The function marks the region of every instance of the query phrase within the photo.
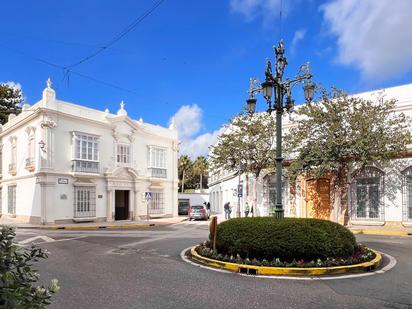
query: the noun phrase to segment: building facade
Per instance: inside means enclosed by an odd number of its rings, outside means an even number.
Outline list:
[[[91,221],[136,220],[149,217],[177,216],[177,199],[178,178],[177,174],[178,136],[174,124],[166,128],[134,120],[128,117],[123,101],[117,114],[88,108],[56,99],[56,94],[49,79],[41,100],[32,106],[25,104],[20,115],[10,115],[8,122],[2,126],[0,131],[1,151],[0,211],[3,217],[12,217],[22,221],[42,224]],[[146,200],[145,192],[150,192],[151,199]]]
[[[294,217],[309,217],[327,219],[347,225],[367,225],[412,226],[412,148],[404,156],[392,160],[388,166],[371,165],[359,170],[353,168],[347,172],[347,184],[342,188],[343,194],[342,202],[339,207],[334,208],[334,195],[335,185],[333,177],[326,175],[318,179],[300,176],[296,179],[290,179],[285,169],[282,186],[285,212],[285,216]],[[209,185],[210,199],[212,210],[216,212],[223,212],[223,203],[230,202],[236,211],[239,206],[243,215],[246,204],[253,205],[253,186],[256,185],[257,196],[256,207],[256,215],[266,216],[272,214],[275,206],[276,182],[274,174],[263,172],[256,181],[252,176],[244,174],[240,176],[235,172],[231,173],[226,171],[211,171],[209,177]],[[375,101],[382,99],[397,99],[395,113],[403,113],[412,118],[412,83],[401,86],[357,94],[356,96]],[[283,122],[283,131],[287,131],[294,124],[292,119],[285,115]],[[238,203],[237,188],[240,182],[243,186],[243,196]]]

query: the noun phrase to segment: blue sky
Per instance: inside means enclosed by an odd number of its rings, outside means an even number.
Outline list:
[[[328,87],[334,85],[351,93],[412,82],[412,22],[408,14],[412,11],[412,1],[336,0],[321,1],[311,0],[282,0],[282,24],[279,18],[280,0],[220,0],[200,1],[166,0],[132,31],[115,44],[92,59],[73,68],[77,72],[101,81],[105,84],[73,74],[64,80],[63,70],[43,63],[39,59],[63,66],[67,66],[98,50],[158,1],[104,1],[100,0],[28,1],[7,1],[2,4],[2,17],[0,21],[0,82],[13,82],[20,85],[29,104],[39,100],[47,78],[51,77],[58,98],[103,110],[107,107],[113,112],[117,111],[120,101],[124,100],[130,117],[166,126],[174,114],[183,142],[182,151],[194,156],[206,152],[208,144],[215,139],[220,126],[241,109],[247,96],[248,81],[251,76],[263,79],[265,58],[273,58],[272,46],[282,37],[285,42],[288,61],[287,76],[293,76],[300,64],[310,61],[315,81]],[[302,101],[300,88],[295,90],[296,101]],[[264,109],[265,105],[261,99],[258,108]],[[106,84],[111,84],[123,89],[112,88]]]

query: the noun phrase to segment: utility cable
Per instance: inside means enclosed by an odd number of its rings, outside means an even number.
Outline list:
[[[127,27],[110,41],[110,42],[103,46],[93,53],[72,64],[67,66],[69,69],[79,65],[95,57],[99,54],[105,50],[106,50],[117,42],[130,32],[145,19],[153,13],[165,0],[161,0],[157,2],[149,9],[140,16],[131,24]]]

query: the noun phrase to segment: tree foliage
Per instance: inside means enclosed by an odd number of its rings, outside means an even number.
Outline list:
[[[219,170],[236,171],[240,168],[242,172],[252,173],[257,178],[263,169],[274,166],[275,162],[275,150],[274,146],[275,132],[275,121],[273,116],[267,113],[258,113],[251,116],[245,114],[241,114],[233,118],[227,129],[223,134],[219,136],[216,144],[212,149],[210,157],[210,163],[214,170]]]
[[[412,141],[408,127],[409,119],[402,113],[394,112],[396,101],[379,99],[373,101],[354,96],[350,96],[340,90],[334,89],[328,92],[322,88],[319,101],[315,103],[309,103],[302,106],[297,111],[298,117],[295,127],[291,128],[285,139],[288,151],[295,154],[296,158],[290,167],[290,173],[296,175],[303,172],[312,176],[318,177],[328,174],[333,177],[335,186],[333,203],[337,218],[340,222],[345,223],[347,218],[347,207],[341,207],[341,202],[348,173],[350,169],[360,169],[366,166],[375,164],[384,165],[394,156],[401,154]]]
[[[57,284],[57,280],[53,279],[49,287],[39,286],[32,285],[37,282],[39,278],[38,272],[32,268],[34,262],[47,258],[47,252],[34,246],[28,249],[20,246],[14,243],[15,235],[14,229],[6,226],[2,226],[0,236],[0,308],[43,308],[50,303],[52,294],[59,292],[59,288]]]
[[[22,103],[23,99],[22,93],[20,89],[11,86],[7,84],[0,84],[0,124],[4,124],[8,121],[8,117],[10,113],[17,114],[21,112],[21,108],[19,105]]]
[[[351,162],[355,164],[360,168],[373,163],[383,163],[389,160],[393,155],[406,150],[406,146],[411,142],[411,135],[408,129],[409,121],[403,113],[394,113],[395,100],[379,100],[375,102],[346,94],[340,90],[334,89],[330,92],[322,89],[319,102],[302,105],[297,112],[298,116],[295,127],[290,130],[285,139],[289,151],[296,153],[297,157],[291,166],[293,171],[310,171],[320,176],[327,172],[331,172],[337,174]]]
[[[194,175],[199,176],[199,181],[200,189],[204,188],[203,187],[203,177],[206,176],[207,176],[208,170],[208,163],[205,157],[204,156],[200,156],[194,161],[193,166],[193,171]]]
[[[193,162],[190,157],[186,155],[179,156],[178,163],[179,191],[182,192],[188,189],[207,188],[207,184],[208,178],[207,179],[208,171],[208,164],[206,159],[204,156],[200,156]]]

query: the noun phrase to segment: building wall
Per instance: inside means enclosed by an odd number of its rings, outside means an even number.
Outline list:
[[[11,116],[8,123],[1,127],[0,136],[2,148],[2,171],[0,185],[2,189],[2,205],[0,210],[3,215],[38,223],[64,222],[73,220],[75,206],[74,193],[75,185],[95,187],[95,199],[92,199],[96,206],[94,220],[112,220],[114,209],[114,190],[130,190],[130,201],[129,210],[133,220],[147,215],[146,201],[144,197],[144,192],[160,190],[163,192],[163,208],[152,216],[177,216],[177,162],[178,142],[177,131],[173,126],[165,128],[130,119],[122,103],[117,115],[99,111],[57,100],[54,91],[48,86],[44,91],[42,100],[32,106],[25,105],[22,113],[15,117]],[[80,172],[72,169],[72,161],[74,157],[74,146],[73,132],[78,132],[98,136],[99,168],[98,172]],[[166,151],[166,177],[151,173],[148,163],[148,150],[150,146],[160,147]],[[117,144],[130,144],[130,163],[117,163]],[[16,205],[15,216],[8,213],[8,187],[12,185],[16,186]],[[28,169],[25,162],[28,157],[28,136],[34,136],[34,153],[35,161]],[[10,173],[8,167],[12,160],[12,144],[14,140],[17,147],[16,166],[15,173]]]
[[[354,201],[353,186],[356,182],[354,175],[355,171],[353,167],[348,174],[347,184],[342,188],[343,192],[342,204],[340,209],[334,209],[334,179],[329,174],[322,177],[330,181],[329,201],[330,207],[329,216],[321,215],[318,211],[317,216],[345,224],[360,225],[412,225],[412,218],[406,216],[408,204],[412,206],[412,194],[405,185],[404,170],[412,165],[412,152],[409,152],[405,157],[392,160],[390,165],[385,167],[378,167],[383,173],[383,179],[379,193],[380,199],[380,209],[381,215],[377,218],[360,219],[353,215],[358,204]],[[299,176],[296,182],[290,178],[285,188],[286,200],[284,204],[285,210],[285,216],[296,217],[314,217],[309,208],[314,207],[310,204],[308,180],[312,179]],[[412,116],[412,84],[375,91],[362,93],[355,95],[367,99],[373,100],[377,102],[381,99],[389,99],[393,98],[397,100],[395,113],[403,113],[410,117]],[[216,204],[217,212],[223,212],[223,202],[234,200],[229,198],[226,192],[236,189],[237,183],[237,177],[228,177],[229,171],[210,171],[209,184],[211,204]],[[265,184],[264,173],[257,180],[257,215],[265,216],[269,214]],[[244,199],[250,204],[253,200],[252,194],[253,188],[253,177],[249,177],[249,193]],[[283,129],[287,131],[293,124],[293,120],[285,118],[283,122]],[[315,195],[323,195],[315,189]],[[242,175],[242,179],[246,179],[246,175]],[[325,204],[319,203],[322,208]],[[243,192],[248,191],[245,187]],[[318,185],[313,186],[319,189]]]

